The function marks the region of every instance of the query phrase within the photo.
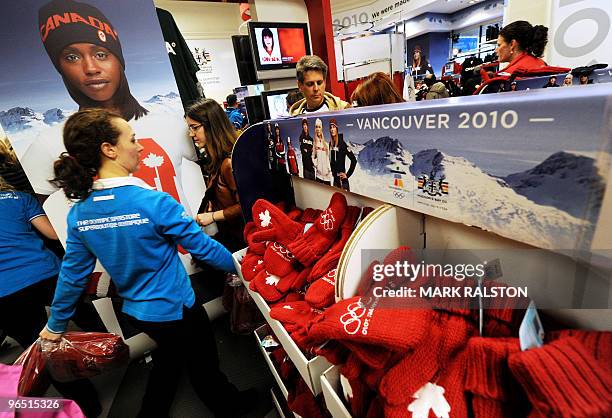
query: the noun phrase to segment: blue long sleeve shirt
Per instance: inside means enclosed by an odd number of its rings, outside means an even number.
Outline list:
[[[196,258],[218,269],[230,272],[235,270],[230,252],[216,241],[205,235],[180,204],[167,194],[153,190],[140,179],[133,177],[122,177],[95,181],[94,190],[88,198],[75,204],[70,210],[67,220],[68,226],[66,252],[62,265],[47,327],[51,332],[63,332],[75,309],[75,304],[86,286],[98,258],[110,275],[124,301],[122,311],[142,321],[162,322],[182,319],[183,306],[191,307],[196,299],[187,274],[177,254],[177,243]]]

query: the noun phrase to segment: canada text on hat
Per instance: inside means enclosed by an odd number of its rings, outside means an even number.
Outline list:
[[[66,12],[62,14],[54,14],[48,17],[45,24],[40,26],[40,32],[42,41],[45,42],[50,32],[58,28],[63,25],[72,24],[83,24],[88,25],[111,36],[117,42],[117,33],[112,28],[109,23],[102,21],[96,17],[90,16],[83,17],[79,13],[73,12]]]

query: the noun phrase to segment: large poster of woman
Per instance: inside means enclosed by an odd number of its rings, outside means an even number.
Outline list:
[[[182,176],[190,160],[195,160],[194,148],[187,136],[182,107],[152,0],[112,1],[92,0],[79,1],[65,0],[24,0],[3,3],[0,18],[0,37],[3,41],[1,48],[3,58],[0,62],[0,121],[35,191],[45,202],[44,206],[59,235],[63,235],[65,218],[69,206],[62,194],[49,180],[53,177],[53,163],[64,150],[62,135],[63,123],[70,114],[82,108],[102,107],[119,114],[131,124],[139,141],[145,148],[139,170],[134,174],[158,190],[167,192],[184,205],[187,213],[192,213],[187,196],[201,196],[204,187],[201,178],[190,176],[188,190],[184,190]]]

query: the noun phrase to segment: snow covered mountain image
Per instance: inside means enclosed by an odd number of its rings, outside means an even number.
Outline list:
[[[589,156],[568,152],[559,152],[552,155],[540,164],[533,168],[524,172],[509,175],[505,177],[506,183],[518,193],[541,205],[550,205],[563,210],[577,217],[584,218],[589,216],[581,203],[589,201],[597,202],[596,210],[591,210],[591,215],[596,215],[602,200],[605,189],[605,183],[596,166],[596,161]],[[559,193],[562,189],[563,193]]]
[[[57,108],[52,108],[54,109],[50,109],[43,114],[43,119],[46,124],[50,125],[61,122],[67,118],[67,116],[62,110]]]
[[[361,150],[357,153],[358,162],[362,169],[372,174],[388,174],[390,169],[394,169],[399,166],[401,168],[406,168],[412,163],[412,157],[409,153],[404,151],[402,145],[399,140],[388,137],[382,137],[377,139],[368,141],[363,145]]]
[[[575,248],[577,236],[590,238],[593,227],[591,220],[596,218],[596,210],[585,213],[587,199],[601,200],[605,184],[596,169],[592,158],[565,152],[555,153],[528,171],[509,175],[503,178],[489,174],[465,158],[448,155],[438,149],[426,149],[413,154],[406,150],[399,140],[387,136],[366,141],[359,151],[359,144],[351,148],[358,158],[358,165],[350,180],[351,190],[380,198],[405,207],[416,207],[425,212],[469,224],[496,231],[512,231],[512,238],[545,248],[558,249]],[[448,184],[448,194],[443,195],[444,202],[430,205],[426,194],[417,188],[418,178],[424,175],[431,179],[443,181]],[[397,188],[391,187],[395,173],[402,173],[404,181],[403,191],[412,195],[398,200]],[[444,212],[439,211],[440,206],[445,206]],[[570,194],[576,199],[567,199]]]
[[[559,249],[574,248],[575,244],[574,240],[592,227],[590,222],[568,213],[563,209],[532,200],[516,191],[502,179],[489,175],[464,158],[449,156],[436,149],[422,150],[414,155],[410,173],[414,176],[425,174],[439,179],[443,178],[449,183],[448,206],[449,213],[460,213],[464,223],[478,225],[486,229],[495,230],[506,229],[520,235],[519,239],[544,248]],[[541,193],[550,195],[553,190],[559,190],[559,186],[554,186],[554,179],[550,177],[547,191]],[[516,180],[519,175],[514,175]]]
[[[144,107],[150,110],[156,109],[156,111],[167,112],[171,113],[178,112],[182,115],[184,111],[180,97],[177,93],[171,92],[165,95],[155,95],[150,98],[144,102]]]
[[[26,107],[15,107],[4,111],[0,111],[0,121],[6,133],[12,133],[35,127],[41,127],[45,126],[44,115],[36,112],[30,108]]]

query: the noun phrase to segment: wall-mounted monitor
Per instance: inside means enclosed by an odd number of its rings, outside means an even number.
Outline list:
[[[290,115],[287,110],[286,97],[289,92],[297,90],[295,87],[291,89],[288,89],[265,91],[261,93],[262,100],[266,119],[274,119],[282,117],[289,117]]]
[[[249,32],[253,57],[258,79],[287,78],[295,77],[295,68],[297,63],[302,56],[311,54],[308,28],[306,23],[253,22],[249,22]]]

